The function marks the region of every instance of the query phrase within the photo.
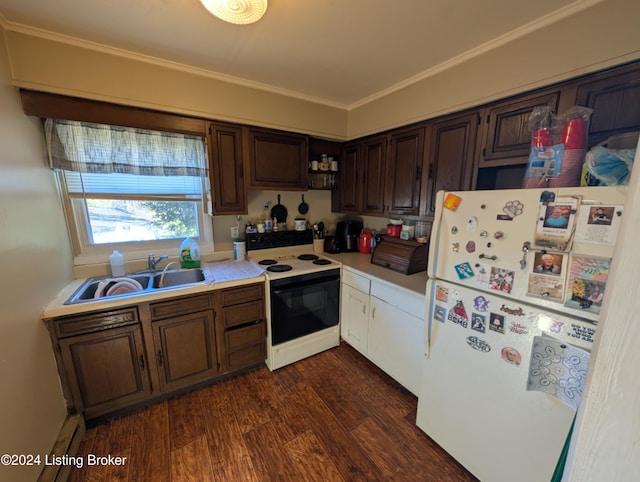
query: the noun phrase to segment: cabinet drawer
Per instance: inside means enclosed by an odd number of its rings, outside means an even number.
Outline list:
[[[371,295],[416,317],[421,319],[425,319],[426,298],[416,293],[413,293],[386,283],[381,283],[374,280],[371,285]]]
[[[223,289],[220,295],[222,306],[230,306],[257,300],[262,300],[264,297],[264,286],[261,282],[257,284],[248,285],[235,288]]]
[[[222,311],[222,319],[225,328],[228,328],[264,319],[264,302],[261,300],[257,300],[234,306],[224,308]]]
[[[151,316],[152,320],[157,320],[200,311],[211,310],[213,309],[213,303],[210,294],[205,294],[203,295],[191,296],[183,298],[175,299],[169,301],[150,304]]]
[[[234,352],[228,353],[228,366],[234,369],[248,366],[262,362],[266,359],[266,346],[264,342],[243,348]]]
[[[55,332],[58,338],[63,338],[88,333],[94,332],[106,329],[135,324],[139,322],[138,311],[136,307],[129,307],[120,309],[102,312],[92,313],[50,320],[55,328]]]
[[[265,325],[264,321],[252,325],[229,331],[225,333],[226,345],[228,353],[232,353],[244,347],[245,347],[262,343],[266,340]]]
[[[342,282],[352,287],[369,294],[371,281],[367,278],[358,274],[356,274],[344,268],[342,275]]]

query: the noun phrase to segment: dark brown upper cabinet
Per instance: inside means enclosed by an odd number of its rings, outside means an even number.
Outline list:
[[[405,216],[409,215],[418,216],[420,207],[420,195],[422,180],[423,163],[425,156],[425,126],[414,128],[393,133],[390,142],[390,155],[387,170],[387,205],[386,210],[387,214],[394,216],[398,215]]]
[[[476,111],[468,114],[448,117],[440,121],[429,124],[427,128],[429,143],[428,150],[429,168],[427,177],[428,181],[427,194],[423,208],[424,215],[431,216],[435,213],[435,198],[438,191],[443,190],[453,191],[470,189],[476,141],[480,119],[480,113]]]
[[[528,125],[530,115],[534,108],[540,106],[548,106],[553,112],[557,112],[560,95],[560,89],[554,89],[513,99],[490,106],[485,109],[485,144],[480,157],[480,166],[521,163],[526,163],[529,157],[531,142],[531,132]]]
[[[614,70],[583,81],[578,83],[576,91],[576,105],[586,106],[594,110],[590,118],[589,133],[589,147],[592,147],[613,135],[640,130],[640,66],[636,64]]]
[[[384,213],[385,209],[384,201],[386,177],[386,162],[387,140],[387,136],[379,136],[363,142],[362,149],[362,213],[372,215],[380,215]]]
[[[307,190],[308,136],[266,129],[249,128],[248,135],[249,189],[296,190]]]
[[[332,209],[335,211],[348,213],[355,212],[359,212],[361,204],[360,199],[361,192],[359,183],[362,179],[360,157],[361,159],[361,144],[358,142],[344,144],[342,155],[342,162],[339,169],[338,182],[339,186],[338,193],[338,204],[337,209]]]
[[[214,214],[247,214],[246,192],[243,165],[242,146],[242,127],[218,123],[210,123],[208,129],[208,139],[211,185],[213,189],[213,200]]]

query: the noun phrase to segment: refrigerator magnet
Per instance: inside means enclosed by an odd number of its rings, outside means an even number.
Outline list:
[[[464,328],[468,328],[468,318],[467,313],[462,300],[458,300],[454,306],[449,312],[447,318],[450,321],[456,324],[460,325]]]
[[[508,363],[516,366],[520,366],[522,362],[522,356],[519,351],[512,347],[504,347],[501,351],[501,358]]]
[[[474,253],[476,249],[476,245],[474,241],[471,240],[467,242],[465,248],[468,253]]]
[[[496,267],[492,267],[490,275],[489,288],[492,290],[508,293],[510,293],[512,289],[515,276],[515,272],[511,270]]]
[[[441,301],[445,303],[448,302],[448,298],[449,292],[448,288],[438,285],[436,287],[435,297],[436,295],[436,300]]]
[[[470,264],[467,262],[465,262],[454,266],[459,279],[461,280],[471,278],[475,275],[473,271]]]
[[[445,198],[443,203],[443,207],[452,211],[456,211],[462,200],[460,197],[451,193],[448,193]]]
[[[485,341],[475,336],[468,336],[467,339],[467,343],[474,349],[478,351],[485,352],[485,353],[491,351],[491,346]]]
[[[481,295],[480,295],[473,299],[474,305],[474,309],[480,312],[487,312],[489,308],[489,300],[483,296]]]
[[[505,317],[502,315],[494,313],[490,313],[490,320],[489,329],[495,332],[504,334],[505,324]]]
[[[446,316],[446,310],[443,306],[436,305],[434,309],[434,319],[442,323],[444,323]]]
[[[483,333],[485,333],[486,325],[486,319],[484,315],[481,315],[477,313],[472,313],[471,324],[471,329]]]

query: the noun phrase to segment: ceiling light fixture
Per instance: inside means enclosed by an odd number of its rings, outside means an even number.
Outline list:
[[[217,17],[227,22],[235,24],[250,24],[258,21],[265,13],[267,6],[267,0],[200,0],[207,10]]]

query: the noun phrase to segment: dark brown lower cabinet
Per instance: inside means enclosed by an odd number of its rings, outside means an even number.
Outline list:
[[[257,283],[238,287],[223,289],[216,291],[216,302],[218,319],[216,324],[218,337],[218,350],[221,354],[222,370],[227,372],[239,369],[262,362],[266,359],[266,327],[264,293],[264,283]]]
[[[186,315],[153,323],[153,333],[156,361],[158,369],[161,390],[165,392],[185,387],[214,377],[218,371],[214,332],[214,314],[210,311]]]
[[[88,419],[126,407],[150,398],[151,386],[141,330],[139,324],[127,326],[89,333],[62,339],[58,343],[59,348],[58,359],[62,364],[60,370],[67,393],[71,397],[72,411],[78,413],[83,412]]]
[[[266,333],[264,283],[254,283],[248,285],[119,308],[54,318],[45,320],[51,336],[64,392],[70,413],[82,413],[87,420],[105,416],[144,402],[149,402],[175,392],[214,380],[221,375],[264,362],[266,358]]]

